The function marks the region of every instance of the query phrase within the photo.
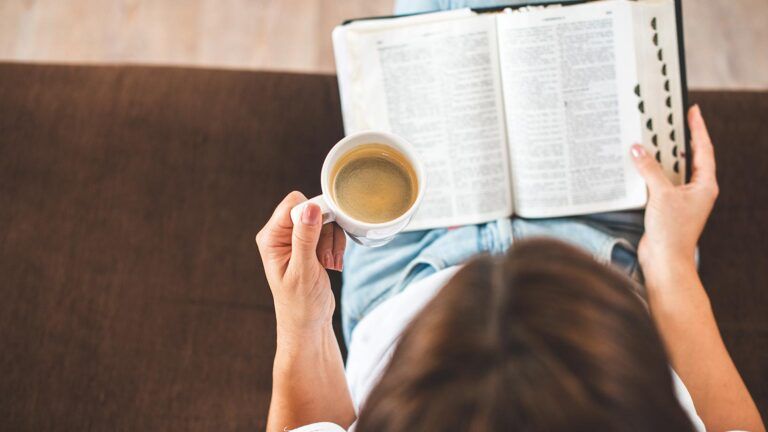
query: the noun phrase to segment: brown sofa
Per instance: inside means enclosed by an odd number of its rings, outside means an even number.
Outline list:
[[[272,302],[252,238],[280,198],[291,189],[317,194],[319,169],[325,152],[343,135],[334,76],[148,67],[97,67],[0,64],[0,430],[262,430],[269,401],[274,340]],[[768,129],[768,93],[694,92],[691,100],[701,104],[716,144],[722,194],[701,244],[701,271],[728,347],[765,416],[768,412]]]

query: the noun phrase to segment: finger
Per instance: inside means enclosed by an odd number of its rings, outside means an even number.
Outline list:
[[[688,120],[691,131],[692,161],[692,175],[691,182],[694,183],[715,181],[716,175],[716,168],[714,150],[707,128],[698,105],[696,105],[689,110],[688,116]]]
[[[650,191],[673,186],[664,174],[660,165],[645,149],[642,145],[634,144],[631,148],[631,156],[638,171],[645,181]]]
[[[322,222],[321,209],[316,204],[309,204],[303,210],[298,224],[293,227],[292,236],[291,259],[291,263],[300,266],[306,265],[312,262],[317,262],[316,250],[319,240],[322,227]]]
[[[327,269],[335,269],[333,256],[334,239],[334,224],[326,224],[322,226],[320,237],[316,251],[319,262]]]
[[[338,271],[342,271],[343,267],[343,258],[344,252],[346,245],[346,236],[344,232],[336,223],[331,224],[333,227],[333,235],[334,239],[333,246],[334,268]]]
[[[307,199],[301,192],[293,191],[286,196],[277,206],[270,218],[261,230],[257,234],[255,239],[261,254],[262,250],[261,247],[272,243],[275,238],[275,233],[285,233],[279,237],[287,238],[286,234],[290,235],[290,230],[292,230],[293,224],[290,218],[290,210],[297,205]]]
[[[277,228],[293,228],[293,223],[290,218],[290,212],[293,207],[307,200],[306,196],[302,193],[297,191],[292,191],[281,201],[276,208],[266,226],[271,226]]]

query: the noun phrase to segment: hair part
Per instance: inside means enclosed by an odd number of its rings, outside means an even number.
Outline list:
[[[516,243],[505,256],[476,258],[460,270],[405,330],[387,368],[362,408],[356,430],[360,432],[529,430],[566,431],[593,429],[622,431],[693,430],[690,420],[675,397],[668,359],[659,336],[644,305],[633,291],[630,279],[574,247],[552,240],[537,239]]]

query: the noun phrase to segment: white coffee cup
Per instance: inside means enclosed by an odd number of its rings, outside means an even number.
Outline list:
[[[291,218],[294,224],[298,223],[304,207],[310,203],[318,205],[321,210],[323,223],[335,222],[349,235],[351,239],[362,245],[372,247],[382,246],[390,241],[407,226],[422,201],[425,192],[426,180],[425,170],[413,147],[403,138],[390,133],[371,131],[363,131],[346,136],[332,148],[326,157],[321,170],[321,184],[322,194],[294,207],[291,211]],[[356,148],[369,144],[381,144],[392,148],[404,156],[413,168],[416,175],[418,186],[417,196],[413,203],[407,211],[395,219],[381,223],[369,223],[358,220],[345,213],[334,201],[331,191],[331,176],[332,170],[340,158]]]

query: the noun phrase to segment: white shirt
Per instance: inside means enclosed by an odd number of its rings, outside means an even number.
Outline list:
[[[383,302],[361,320],[353,331],[348,351],[346,374],[348,384],[355,409],[359,409],[377,382],[392,356],[400,335],[408,324],[439,291],[461,267],[456,266],[441,271],[410,285],[402,292]],[[683,408],[689,415],[697,431],[705,431],[703,423],[696,413],[691,396],[676,373],[672,370],[672,375],[676,394]],[[293,430],[297,432],[344,432],[344,428],[332,423],[316,423]],[[354,431],[354,424],[349,431]]]

